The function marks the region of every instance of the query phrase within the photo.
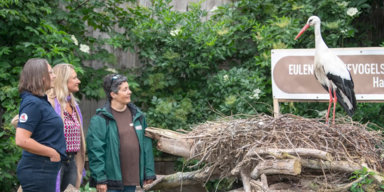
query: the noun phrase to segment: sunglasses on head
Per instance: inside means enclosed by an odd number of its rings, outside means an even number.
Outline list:
[[[110,87],[111,88],[113,81],[120,77],[120,75],[115,75],[111,78]]]

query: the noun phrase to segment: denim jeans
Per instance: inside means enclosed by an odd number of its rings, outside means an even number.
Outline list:
[[[120,191],[122,190],[107,190],[107,192],[135,192],[136,188],[136,186],[124,186],[124,190]]]
[[[69,184],[73,185],[75,187],[76,185],[78,173],[77,175],[77,168],[75,160],[75,153],[67,153],[67,158],[61,162],[60,177],[60,183],[61,183],[60,187],[60,191],[62,191],[62,192],[67,188]]]
[[[17,166],[17,176],[21,185],[23,192],[46,192],[55,191],[56,178],[59,170],[61,162],[51,162],[49,157],[39,156],[40,155],[26,156],[23,155]]]

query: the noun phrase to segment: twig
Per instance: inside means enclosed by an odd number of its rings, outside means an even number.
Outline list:
[[[345,191],[351,188],[352,185],[361,181],[363,178],[369,175],[370,174],[365,174],[367,175],[363,175],[365,176],[363,177],[361,177],[350,183],[346,184],[334,189],[326,189],[323,191],[328,192],[332,192]]]

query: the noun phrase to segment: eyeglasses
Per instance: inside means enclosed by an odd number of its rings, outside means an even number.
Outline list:
[[[110,90],[113,82],[113,80],[115,80],[121,76],[119,75],[114,75],[111,79],[110,86]]]

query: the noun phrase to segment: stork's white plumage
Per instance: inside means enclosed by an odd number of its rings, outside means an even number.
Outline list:
[[[311,26],[314,26],[315,30],[315,43],[316,48],[314,73],[316,78],[329,93],[330,97],[328,110],[326,118],[326,123],[328,123],[329,114],[332,100],[334,104],[333,115],[333,125],[335,120],[335,114],[336,102],[342,105],[345,110],[349,116],[353,116],[355,112],[356,108],[356,99],[354,91],[354,84],[351,76],[348,70],[342,60],[335,54],[330,50],[323,40],[320,29],[321,23],[320,18],[316,16],[311,16],[308,20],[306,25],[302,29],[296,37],[295,40],[307,29]]]

